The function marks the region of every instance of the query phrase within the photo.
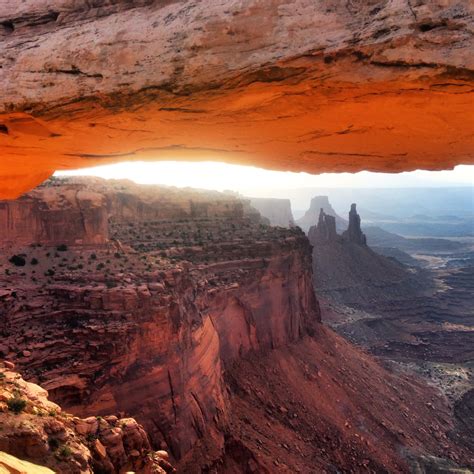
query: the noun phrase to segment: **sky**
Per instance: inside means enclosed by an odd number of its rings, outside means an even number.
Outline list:
[[[328,173],[317,175],[302,173],[271,171],[253,167],[233,165],[215,162],[175,162],[171,161],[151,162],[121,162],[120,163],[92,168],[69,171],[59,171],[55,175],[91,175],[105,178],[130,179],[141,184],[163,184],[180,187],[190,187],[219,190],[234,190],[246,195],[256,195],[278,189],[291,189],[309,187],[370,187],[374,188],[387,187],[417,187],[474,185],[474,166],[461,165],[450,171],[415,171],[396,174],[376,173],[365,171],[353,174],[349,173]]]
[[[58,176],[87,175],[117,179],[129,179],[141,184],[163,184],[171,186],[200,188],[221,191],[232,190],[249,197],[290,198],[295,218],[306,209],[312,197],[319,194],[330,195],[335,208],[341,212],[347,207],[347,203],[339,203],[333,192],[322,188],[389,188],[467,186],[474,184],[474,166],[457,166],[454,170],[433,172],[417,171],[393,174],[366,172],[352,173],[329,173],[317,175],[302,173],[271,171],[253,167],[233,165],[215,162],[175,162],[171,161],[145,162],[127,162],[80,170],[57,172]],[[434,197],[439,197],[437,192]]]

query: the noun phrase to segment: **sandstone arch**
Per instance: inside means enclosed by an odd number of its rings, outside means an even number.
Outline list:
[[[0,198],[13,198],[42,181],[56,169],[80,167],[132,159],[213,159],[277,169],[314,172],[331,171],[441,169],[474,162],[474,20],[474,8],[470,0],[372,0],[368,1],[308,0],[185,1],[117,0],[80,2],[75,0],[27,0],[22,3],[0,0],[1,81],[0,100]]]

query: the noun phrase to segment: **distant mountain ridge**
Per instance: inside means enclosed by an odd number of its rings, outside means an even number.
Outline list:
[[[334,216],[326,215],[322,209],[317,225],[311,227],[308,233],[308,238],[313,247],[313,270],[315,291],[320,296],[346,305],[364,307],[374,301],[380,301],[391,300],[404,297],[408,294],[415,294],[427,288],[429,284],[420,272],[415,274],[413,270],[393,258],[388,258],[373,251],[367,244],[367,239],[361,228],[361,221],[356,209],[356,205],[352,203],[348,228],[342,235],[336,233]]]
[[[342,231],[347,227],[348,221],[339,216],[329,202],[328,196],[322,195],[311,198],[310,207],[302,217],[296,220],[296,224],[302,228],[307,233],[312,225],[316,225],[320,215],[320,211],[323,210],[325,214],[335,217],[336,228],[338,231]]]
[[[271,198],[260,198],[248,197],[251,206],[257,210],[265,218],[267,218],[272,226],[286,227],[284,228],[294,227],[295,223],[291,208],[291,203],[289,199]]]
[[[429,217],[435,217],[451,215],[468,218],[474,216],[474,186],[456,186],[458,187],[394,188],[324,188],[318,187],[289,190],[286,194],[290,198],[295,209],[304,209],[308,200],[313,196],[318,195],[327,196],[336,212],[349,208],[351,203],[357,202],[361,214],[364,218],[363,210],[367,209],[376,214],[389,217],[402,218],[408,218],[422,214]]]

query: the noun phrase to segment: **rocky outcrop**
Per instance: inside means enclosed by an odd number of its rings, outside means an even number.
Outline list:
[[[349,222],[347,230],[340,235],[336,231],[336,221],[334,217],[326,214],[321,208],[318,224],[309,229],[308,238],[313,247],[313,269],[315,290],[319,297],[352,306],[365,306],[374,301],[386,301],[400,298],[410,294],[414,295],[424,290],[430,286],[426,276],[421,272],[415,273],[396,260],[380,255],[367,246],[365,234],[361,231],[361,220],[356,209],[356,205],[352,204],[349,214]]]
[[[292,227],[295,225],[291,209],[291,203],[289,199],[267,198],[250,198],[250,202],[251,206],[258,210],[261,215],[269,220],[270,224],[274,226],[287,227],[285,228]]]
[[[366,169],[392,172],[420,168],[438,169],[473,162],[471,122],[473,79],[472,1],[466,0],[429,0],[388,2],[381,0],[343,2],[327,0],[317,3],[305,0],[289,3],[279,0],[248,1],[160,2],[148,0],[93,2],[27,0],[23,3],[2,1],[0,31],[5,53],[1,60],[0,79],[3,86],[0,95],[1,198],[12,198],[41,182],[56,169],[87,166],[121,160],[170,158],[215,159],[296,171],[355,171]]]
[[[346,220],[339,216],[335,211],[329,201],[328,196],[316,196],[311,199],[310,207],[303,216],[296,221],[296,224],[302,228],[307,234],[311,227],[315,225],[319,221],[321,214],[321,209],[326,216],[332,216],[335,218],[336,228],[339,233],[346,229],[348,224]]]
[[[334,216],[326,214],[321,207],[317,225],[310,228],[308,234],[308,239],[315,245],[321,243],[325,243],[334,242],[341,238],[338,235],[336,229],[336,219]]]
[[[229,363],[254,351],[264,351],[279,347],[313,333],[319,320],[319,311],[312,287],[309,242],[300,230],[265,226],[245,216],[240,200],[225,195],[199,194],[201,201],[197,203],[194,191],[178,193],[175,200],[168,189],[154,188],[155,202],[147,201],[147,187],[97,181],[83,183],[89,190],[103,195],[109,206],[109,244],[100,246],[75,246],[56,254],[45,246],[25,246],[15,251],[29,262],[19,270],[6,260],[4,265],[8,275],[0,276],[1,293],[2,341],[0,349],[4,355],[13,358],[29,380],[42,383],[53,399],[76,415],[122,413],[136,418],[145,428],[156,448],[164,446],[179,460],[202,449],[203,456],[217,457],[222,454],[230,413],[228,394],[223,374]],[[51,185],[50,191],[61,194],[81,180]],[[175,209],[174,218],[165,211]],[[36,265],[28,264],[35,257]]]
[[[7,472],[15,473],[19,472],[36,473],[50,472],[80,474],[96,472],[113,473],[132,470],[138,473],[172,474],[175,470],[168,461],[169,457],[165,451],[152,451],[147,434],[133,418],[120,419],[115,416],[79,418],[62,411],[58,405],[48,400],[47,391],[32,383],[27,382],[15,371],[12,363],[0,361],[0,468],[5,467]],[[52,470],[29,464],[28,461],[48,467]]]
[[[357,212],[355,203],[353,203],[350,210],[349,215],[349,224],[347,229],[342,235],[343,239],[356,244],[362,245],[366,245],[367,243],[365,234],[361,231],[361,220],[359,215]]]
[[[103,195],[89,191],[84,186],[78,187],[74,185],[57,190],[47,187],[38,188],[16,201],[0,201],[0,225],[2,229],[0,240],[2,244],[16,244],[20,243],[57,245],[66,244],[101,244],[106,242],[108,238],[108,230],[106,201]]]

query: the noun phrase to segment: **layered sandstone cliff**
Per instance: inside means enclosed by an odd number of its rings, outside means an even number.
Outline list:
[[[38,188],[16,201],[0,201],[0,225],[2,229],[0,240],[3,245],[23,243],[25,244],[38,243],[54,245],[67,244],[98,244],[105,243],[108,238],[108,231],[106,201],[103,195],[90,191],[84,186],[71,186],[66,189],[47,187]]]
[[[210,452],[222,450],[229,417],[229,400],[222,374],[227,364],[249,352],[277,348],[313,332],[320,315],[312,287],[309,243],[302,232],[262,226],[245,216],[241,201],[227,196],[190,192],[174,196],[166,189],[139,187],[122,181],[109,185],[88,182],[87,187],[108,202],[110,243],[94,247],[78,244],[60,252],[50,251],[46,241],[16,249],[16,253],[25,255],[27,265],[17,269],[5,259],[3,263],[7,274],[1,277],[2,352],[4,356],[13,357],[28,379],[43,383],[55,401],[79,415],[122,413],[136,417],[145,427],[155,445],[168,447],[176,458],[180,458],[201,442],[208,443]],[[80,181],[45,187],[60,197],[71,188],[81,187]]]
[[[3,0],[0,4],[0,32],[3,49],[0,72],[0,96],[1,198],[14,197],[37,184],[59,168],[69,168],[132,159],[216,159],[282,169],[304,171],[354,171],[363,169],[393,171],[421,168],[440,169],[460,163],[472,163],[473,9],[471,0],[338,1],[278,0],[249,1],[161,2],[150,0],[87,2],[68,0],[27,0],[20,3]]]
[[[106,204],[108,240],[98,245],[77,242],[64,248],[45,240],[30,243],[4,241],[1,254],[0,285],[1,356],[15,361],[27,380],[44,385],[53,399],[77,416],[86,417],[95,427],[96,416],[135,417],[148,434],[153,449],[168,449],[182,473],[302,472],[342,470],[410,472],[410,456],[429,454],[467,465],[469,453],[456,443],[446,403],[434,390],[406,376],[391,373],[323,327],[313,289],[310,243],[300,230],[271,227],[258,220],[240,199],[224,194],[137,185],[128,182],[74,179],[49,182],[41,189],[45,196],[56,195],[59,201],[72,190],[84,189],[101,196]],[[24,265],[16,267],[12,253],[24,259]]]
[[[133,418],[120,419],[115,416],[79,418],[65,412],[56,404],[48,400],[48,392],[37,385],[25,381],[14,369],[12,363],[0,361],[0,471],[7,473],[44,473],[85,474],[94,472],[109,473],[132,471],[143,474],[163,474],[176,472],[168,461],[169,455],[164,451],[153,452],[147,435],[143,429]],[[36,466],[23,460],[31,461],[41,466]]]

